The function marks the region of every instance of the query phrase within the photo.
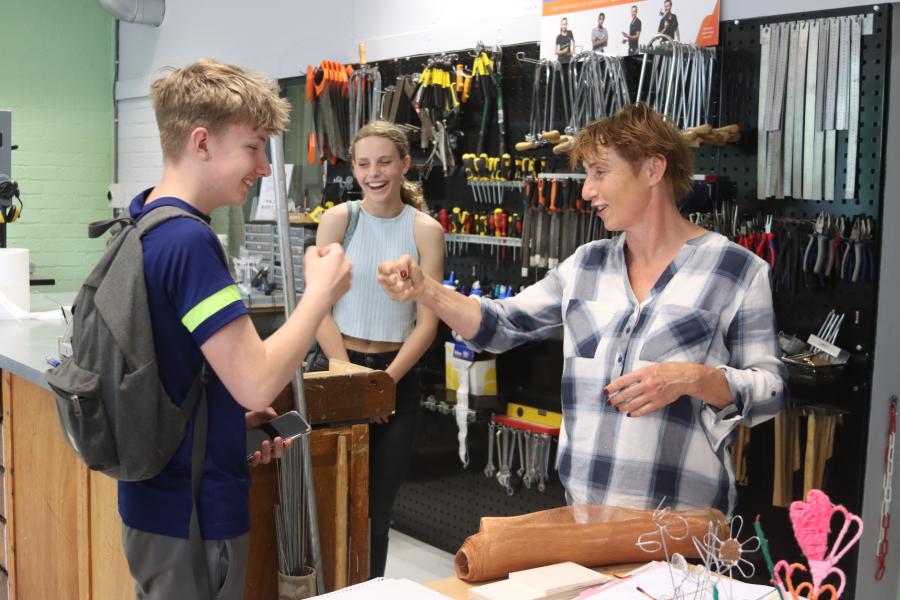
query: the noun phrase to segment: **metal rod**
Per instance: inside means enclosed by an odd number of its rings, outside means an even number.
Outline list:
[[[276,209],[276,219],[280,241],[280,258],[283,276],[285,318],[289,319],[296,306],[296,294],[294,284],[294,275],[285,174],[283,136],[279,134],[271,137],[270,142]],[[319,533],[314,482],[311,457],[310,439],[307,435],[301,437],[303,480],[306,493],[306,513],[308,521],[309,543],[312,562],[316,572],[317,590],[323,593],[325,589]],[[309,419],[305,400],[301,365],[295,373],[292,380],[294,407],[304,419]]]

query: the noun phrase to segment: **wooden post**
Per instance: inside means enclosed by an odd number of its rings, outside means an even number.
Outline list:
[[[348,506],[349,484],[349,469],[347,436],[341,434],[337,440],[337,452],[335,472],[335,528],[334,589],[340,589],[348,586]]]

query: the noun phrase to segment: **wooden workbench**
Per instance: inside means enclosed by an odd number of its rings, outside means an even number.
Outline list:
[[[87,469],[64,440],[52,394],[31,371],[11,372],[9,359],[2,371],[2,464],[4,468],[0,536],[0,600],[4,598],[104,600],[133,597],[134,589],[122,549],[121,524],[117,509],[116,481]],[[335,372],[307,375],[304,386],[310,420],[314,427],[311,443],[326,588],[334,588],[335,509],[340,494],[334,476],[339,438],[345,437],[349,467],[348,495],[348,582],[362,582],[368,575],[368,417],[390,415],[394,406],[394,383],[386,373],[344,364]],[[277,600],[277,565],[273,506],[277,499],[275,467],[271,464],[252,469],[250,554],[245,597],[266,600]],[[279,413],[292,408],[292,396],[288,388],[273,404]]]

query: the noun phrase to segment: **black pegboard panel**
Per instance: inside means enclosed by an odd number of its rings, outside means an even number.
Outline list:
[[[876,217],[881,225],[883,159],[889,31],[890,7],[883,6],[878,12],[862,7],[721,23],[720,94],[715,124],[739,123],[743,131],[739,145],[701,149],[695,154],[696,171],[718,175],[720,199],[736,200],[746,216],[759,213],[810,221],[821,211],[851,217],[861,214]],[[758,78],[760,60],[759,27],[764,24],[864,13],[873,13],[873,34],[862,36],[862,47],[857,192],[853,200],[811,201],[790,198],[757,200],[756,185]],[[817,277],[807,277],[796,291],[779,288],[773,295],[778,323],[781,329],[803,336],[817,330],[828,310],[833,308],[848,314],[837,343],[855,353],[849,366],[837,380],[825,385],[791,379],[792,400],[799,404],[828,404],[848,411],[836,433],[836,447],[840,449],[828,463],[823,488],[838,502],[857,514],[861,511],[872,359],[876,320],[877,281],[854,284],[832,278],[822,286]],[[749,454],[751,486],[740,489],[737,512],[748,522],[761,513],[773,555],[793,562],[802,559],[791,532],[787,510],[772,507],[771,461],[774,436],[771,422],[753,429]],[[853,588],[857,548],[841,562],[848,575],[848,585]],[[838,166],[846,159],[847,132],[838,132]],[[842,196],[846,171],[839,167],[835,187],[838,196]],[[765,567],[759,560],[756,573],[765,574]],[[803,483],[795,479],[795,498]],[[812,233],[811,222],[804,230]]]
[[[557,507],[565,504],[564,490],[555,471],[550,468],[550,479],[544,492],[521,487],[511,496],[493,479],[486,478],[483,473],[487,459],[488,419],[482,419],[468,426],[469,467],[464,470],[457,456],[457,430],[454,416],[424,410],[417,437],[416,450],[408,479],[400,489],[394,508],[394,528],[450,553],[455,553],[468,535],[476,534],[481,516],[513,516],[535,511]],[[552,444],[552,458],[556,453],[556,443]]]
[[[882,158],[886,73],[889,44],[889,6],[883,6],[875,13],[870,6],[721,23],[720,34],[719,71],[722,77],[720,100],[715,120],[718,125],[737,123],[742,127],[742,142],[735,147],[703,148],[695,154],[696,172],[717,173],[731,185],[725,193],[747,204],[747,208],[795,218],[814,218],[818,212],[825,210],[838,215],[852,216],[863,214],[878,217],[881,196]],[[789,199],[756,201],[756,129],[758,110],[758,80],[760,60],[759,30],[762,25],[846,15],[873,14],[873,34],[862,36],[860,83],[860,105],[857,191],[853,200],[811,201]],[[846,160],[847,131],[837,133],[838,166]],[[836,190],[841,197],[847,170],[837,169]]]
[[[876,13],[871,6],[721,23],[720,46],[716,76],[720,91],[718,102],[713,104],[713,122],[719,126],[737,122],[742,127],[742,139],[738,145],[701,148],[695,152],[695,172],[714,174],[719,178],[718,194],[720,199],[736,200],[746,216],[762,213],[808,221],[799,227],[806,233],[812,233],[812,221],[820,211],[851,217],[862,214],[876,217],[880,229],[883,160],[885,91],[889,43],[889,6],[883,6]],[[756,200],[758,87],[760,57],[759,30],[762,25],[846,15],[872,13],[873,33],[862,37],[857,192],[853,200],[811,201],[790,198]],[[850,283],[832,278],[823,287],[817,277],[803,277],[801,289],[791,291],[777,288],[774,295],[778,321],[781,328],[799,335],[817,330],[827,312],[834,308],[849,315],[838,342],[843,346],[866,354],[874,345],[877,287],[875,282]],[[847,131],[837,134],[839,166],[846,160]],[[847,170],[838,168],[836,186],[837,196],[842,195]]]

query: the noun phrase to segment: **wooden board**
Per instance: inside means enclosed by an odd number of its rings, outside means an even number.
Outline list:
[[[117,482],[111,478],[96,472],[91,472],[89,481],[90,497],[90,545],[91,567],[91,598],[97,599],[108,598],[130,598],[134,596],[135,585],[130,573],[122,544],[122,523],[118,513],[117,494]]]
[[[4,418],[5,458],[8,477],[8,550],[10,561],[10,596],[16,598],[90,598],[87,469],[66,443],[60,432],[55,406],[47,391],[22,378],[7,379],[8,374],[4,373]]]
[[[372,417],[390,416],[395,408],[395,383],[385,371],[376,371],[341,361],[331,361],[333,370],[304,373],[304,388],[309,420],[312,425],[367,420]],[[272,404],[278,413],[293,409],[293,400],[290,386],[288,386]]]
[[[351,584],[364,581],[368,576],[368,425],[357,425],[350,427],[323,428],[314,430],[310,442],[315,482],[320,541],[327,592],[332,590],[334,581],[335,511],[336,502],[334,469],[337,461],[337,440],[339,436],[349,436],[350,494],[349,528],[351,539],[349,579]],[[277,478],[274,464],[260,466],[252,470],[250,555],[244,597],[265,600],[277,600],[277,554],[274,519],[274,506],[277,501]]]

